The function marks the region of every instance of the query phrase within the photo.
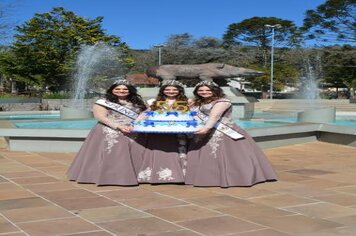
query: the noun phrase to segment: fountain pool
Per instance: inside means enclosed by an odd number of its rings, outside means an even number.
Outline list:
[[[59,112],[46,112],[48,113],[35,112],[25,113],[9,112],[4,114],[0,114],[0,120],[10,120],[13,126],[17,128],[40,129],[91,129],[96,124],[96,120],[93,118],[78,120],[77,119],[71,120],[60,120],[60,116]],[[289,113],[267,112],[256,112],[256,113],[251,120],[237,119],[235,121],[239,126],[245,129],[258,128],[262,128],[288,125],[300,122],[298,119],[298,113]],[[338,113],[335,122],[324,122],[327,124],[345,126],[356,127],[356,113]]]
[[[60,120],[60,116],[59,112],[41,113],[9,113],[0,115],[0,120],[10,120],[13,126],[17,128],[40,129],[89,129],[93,128],[97,121],[93,118],[78,120]],[[298,123],[298,113],[285,113],[257,112],[251,120],[237,119],[235,121],[239,126],[245,129],[260,128],[283,126]],[[339,113],[334,122],[326,122],[326,124],[332,125],[356,127],[356,114],[351,113],[347,114]]]
[[[40,129],[92,129],[97,122],[95,119],[71,120],[49,120],[43,121],[45,120],[39,121],[41,120],[22,121],[19,118],[11,122],[17,128]],[[286,125],[286,123],[278,122],[268,122],[248,120],[236,120],[236,123],[241,127],[245,129],[255,128],[268,127],[279,126]]]
[[[76,120],[59,120],[59,114],[39,114],[9,114],[4,115],[0,115],[0,135],[5,141],[8,149],[15,151],[33,151],[56,152],[74,152],[78,151],[90,130],[97,122],[95,119]],[[297,122],[296,113],[271,113],[273,112],[259,113],[256,112],[252,120],[236,120],[237,124],[246,129],[262,148],[276,147],[280,146],[313,141],[317,140],[353,146],[356,146],[356,113],[338,116],[335,123],[324,124],[320,123]]]
[[[0,120],[22,120],[37,119],[35,120],[42,119],[58,119],[60,118],[60,114],[58,113],[36,114],[28,113],[30,114],[16,114],[0,115]]]

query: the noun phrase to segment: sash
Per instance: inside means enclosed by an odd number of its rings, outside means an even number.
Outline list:
[[[138,114],[135,112],[121,105],[111,102],[108,101],[104,99],[100,99],[95,102],[95,103],[111,109],[116,111],[134,120],[138,117]]]
[[[221,122],[217,122],[214,127],[217,130],[221,132],[231,138],[235,140],[239,139],[244,138],[244,136],[233,129],[226,125]],[[208,118],[209,117],[198,109],[196,110],[197,114],[197,117],[202,120],[202,121],[207,122]]]

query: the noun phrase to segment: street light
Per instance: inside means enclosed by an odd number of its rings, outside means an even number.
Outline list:
[[[165,47],[167,45],[162,44],[158,44],[153,46],[156,48],[158,48],[158,64],[161,65],[162,64],[161,61],[161,48]]]
[[[272,34],[271,51],[271,57],[270,80],[270,99],[273,99],[273,79],[274,57],[274,34],[275,28],[281,28],[281,25],[279,24],[271,25],[267,24],[264,26],[272,29]]]

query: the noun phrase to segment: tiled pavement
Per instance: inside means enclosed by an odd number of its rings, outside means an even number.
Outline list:
[[[66,180],[65,173],[73,158],[74,153],[53,153],[11,152],[0,148],[0,235],[18,236],[27,235],[75,235],[80,236],[129,235],[182,236],[209,235],[250,236],[285,236],[290,235],[313,236],[356,236],[356,148],[320,142],[312,142],[303,144],[267,149],[265,151],[278,173],[280,180],[276,182],[259,184],[252,187],[216,188],[202,188],[180,185],[141,185],[137,187],[120,187],[114,186],[100,187],[90,184],[77,184]]]

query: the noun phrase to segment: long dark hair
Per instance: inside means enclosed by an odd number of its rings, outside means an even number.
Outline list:
[[[202,84],[204,85],[200,85],[196,86],[193,92],[194,96],[195,96],[194,100],[193,105],[197,106],[201,106],[201,105],[210,103],[211,102],[225,97],[225,95],[223,91],[220,87],[208,84]],[[198,93],[197,94],[199,88],[205,86],[209,88],[212,92],[212,97],[206,98],[201,97]]]
[[[128,94],[127,100],[133,104],[135,106],[141,109],[141,111],[145,110],[147,108],[141,96],[137,93],[137,89],[133,86],[130,84],[117,84],[115,83],[109,87],[106,92],[105,97],[108,101],[120,104],[121,105],[118,99],[118,96],[114,95],[112,92],[114,89],[115,88],[120,85],[123,85],[127,87],[129,91],[129,96]]]
[[[161,108],[157,106],[156,102],[159,101],[165,101],[166,99],[166,95],[164,95],[164,90],[168,87],[174,87],[178,89],[179,93],[176,98],[176,101],[182,101],[187,102],[188,100],[188,98],[186,97],[184,88],[180,86],[176,85],[163,85],[162,88],[161,86],[157,95],[154,103],[150,106],[151,110],[156,110]]]

